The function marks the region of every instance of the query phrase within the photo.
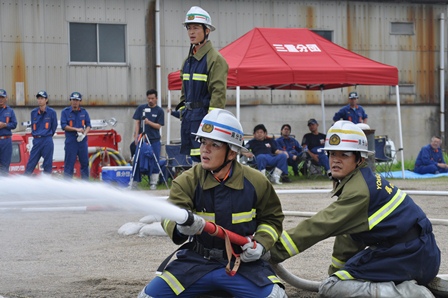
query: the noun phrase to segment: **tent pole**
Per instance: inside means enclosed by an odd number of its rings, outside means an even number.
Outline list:
[[[238,120],[239,122],[240,120],[240,86],[236,86],[236,116]]]
[[[447,144],[444,136],[445,132],[445,87],[444,83],[445,79],[444,56],[444,49],[445,45],[444,38],[445,31],[444,30],[445,22],[444,13],[441,13],[440,18],[440,65],[439,69],[440,73],[440,125],[440,135],[445,145]]]
[[[402,175],[403,179],[405,179],[404,160],[403,144],[402,131],[401,117],[400,100],[399,89],[399,85],[397,85],[395,86],[396,90],[396,97],[398,113],[398,120],[399,132],[400,142],[400,146],[399,150],[401,151],[402,171]]]
[[[168,97],[167,120],[167,137],[166,144],[169,145],[171,136],[170,138],[171,132],[170,134],[171,128],[171,119],[170,115],[171,105],[171,92],[172,91],[168,90]]]
[[[322,116],[323,132],[325,135],[327,131],[326,128],[326,124],[325,120],[326,118],[325,113],[324,96],[323,88],[321,86],[321,104]]]

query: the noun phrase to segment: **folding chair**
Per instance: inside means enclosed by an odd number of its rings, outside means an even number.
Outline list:
[[[326,176],[326,172],[324,167],[318,164],[317,163],[310,155],[305,153],[305,154],[301,155],[304,156],[298,166],[300,172],[309,179],[311,178],[314,179],[318,177]]]
[[[249,158],[243,155],[240,155],[240,163],[248,166],[258,170],[258,169],[255,155],[253,158]],[[275,167],[273,166],[266,166],[266,175],[268,179],[272,182],[271,179],[271,177],[275,169]]]
[[[176,177],[184,171],[192,167],[193,163],[190,156],[186,155],[180,153],[180,144],[171,144],[165,146],[166,154],[167,155],[166,162],[166,167],[168,168],[168,172],[172,179]]]
[[[375,136],[375,160],[376,172],[382,174],[386,178],[392,177],[391,169],[394,161],[396,152],[392,152],[391,146],[388,142],[388,135],[382,136]]]

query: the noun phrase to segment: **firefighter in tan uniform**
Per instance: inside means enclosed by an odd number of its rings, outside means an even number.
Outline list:
[[[159,268],[163,273],[152,280],[140,294],[139,298],[156,297],[196,297],[211,292],[216,295],[215,290],[224,291],[234,297],[258,297],[282,298],[286,296],[283,286],[268,262],[259,258],[277,241],[282,229],[282,224],[284,217],[279,199],[270,182],[259,171],[240,164],[236,159],[239,152],[246,150],[243,146],[243,131],[240,123],[230,112],[216,108],[204,117],[196,134],[200,146],[201,162],[175,179],[170,190],[169,201],[179,207],[194,212],[194,222],[189,226],[183,226],[166,219],[162,223],[164,229],[176,245],[188,241],[177,253],[177,258],[165,268]],[[224,240],[202,232],[206,219],[228,230],[251,239],[245,246],[231,245],[235,254],[229,259]],[[227,274],[229,270],[237,273],[233,276]]]
[[[337,197],[336,201],[310,218],[301,222],[294,228],[284,231],[280,239],[270,251],[271,261],[277,263],[302,252],[318,242],[332,236],[336,236],[333,249],[332,261],[329,271],[330,277],[319,286],[320,297],[434,297],[425,286],[437,275],[440,264],[440,251],[436,243],[430,222],[420,207],[404,192],[371,170],[364,161],[369,154],[366,135],[358,126],[349,121],[342,120],[335,123],[327,132],[324,150],[328,153],[332,177],[334,181],[333,196]]]
[[[208,112],[215,108],[219,108],[224,109],[226,100],[226,90],[227,84],[228,64],[219,52],[213,47],[212,42],[208,40],[209,32],[216,30],[212,24],[210,15],[206,11],[199,7],[193,5],[187,13],[183,25],[186,27],[189,40],[191,45],[189,53],[182,66],[181,72],[182,90],[180,99],[183,104],[181,109],[177,114],[181,119],[181,146],[180,153],[191,156],[194,162],[200,162],[199,151],[199,143],[195,141],[193,133],[197,132],[202,119]]]

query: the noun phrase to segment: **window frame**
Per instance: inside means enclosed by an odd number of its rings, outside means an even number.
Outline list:
[[[69,61],[69,65],[76,66],[76,65],[99,66],[128,66],[129,57],[128,56],[128,51],[127,28],[127,24],[121,23],[105,23],[83,22],[68,22],[68,45],[69,55],[68,57]],[[72,49],[71,42],[71,27],[70,29],[71,24],[82,24],[95,25],[96,49],[96,62],[90,61],[72,61],[71,53]],[[100,25],[115,25],[122,26],[124,30],[123,31],[123,38],[124,62],[100,62]]]

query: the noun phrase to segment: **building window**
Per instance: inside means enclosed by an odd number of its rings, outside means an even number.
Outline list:
[[[121,64],[126,63],[126,25],[110,24],[78,23],[70,23],[69,29],[70,41],[70,62],[79,63],[85,63],[106,64],[117,63]]]
[[[312,30],[311,28],[311,31],[317,34],[331,42],[333,41],[332,39],[333,31],[329,30]]]
[[[391,22],[391,34],[404,35],[413,35],[414,33],[414,23],[410,22]]]

